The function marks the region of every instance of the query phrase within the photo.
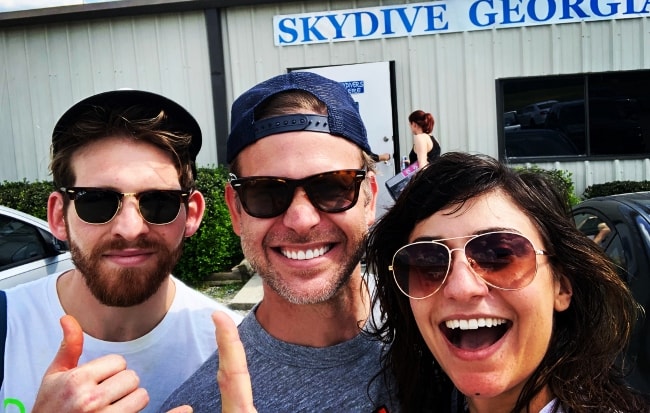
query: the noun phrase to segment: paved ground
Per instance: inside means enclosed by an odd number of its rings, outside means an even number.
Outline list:
[[[207,285],[199,290],[203,293],[243,315],[247,314],[253,306],[261,300],[263,295],[261,278],[255,273],[243,286],[239,287],[240,283],[233,283]],[[226,280],[236,280],[235,275],[227,274],[229,275],[220,275]]]
[[[242,310],[248,311],[249,310],[262,299],[263,295],[261,278],[255,273],[236,295],[232,299],[228,304],[231,309]]]

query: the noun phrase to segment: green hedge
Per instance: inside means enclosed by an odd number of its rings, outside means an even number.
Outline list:
[[[528,168],[522,167],[518,167],[514,169],[527,169],[539,173],[545,173],[560,189],[566,196],[570,206],[574,206],[580,202],[580,198],[575,195],[575,189],[571,172],[564,170],[549,170],[543,169],[535,165]]]
[[[0,185],[0,205],[6,206],[29,214],[47,221],[47,203],[50,193],[55,189],[52,181],[40,181],[31,183],[24,180],[21,182],[10,182],[6,181]]]
[[[239,237],[233,232],[229,213],[224,197],[224,188],[227,182],[228,170],[224,165],[213,169],[209,168],[199,168],[197,172],[197,187],[203,194],[206,200],[206,209],[201,227],[192,237],[186,239],[183,255],[175,269],[175,274],[184,281],[193,285],[199,285],[211,272],[228,272],[243,259]]]
[[[185,282],[191,285],[199,285],[208,274],[215,272],[229,271],[243,259],[243,255],[238,236],[233,232],[227,207],[224,198],[224,188],[227,181],[228,172],[226,167],[220,166],[215,168],[199,168],[196,183],[198,189],[202,192],[206,199],[206,209],[201,226],[195,235],[185,240],[183,256],[174,270],[174,274]],[[43,181],[33,182],[5,182],[0,185],[0,204],[25,212],[45,220],[47,219],[47,200],[54,187],[52,182]]]
[[[575,195],[575,191],[571,173],[565,170],[545,170],[534,165],[528,169],[548,174],[551,178],[567,195],[570,205],[574,206],[582,200],[602,196],[626,193],[646,191],[650,191],[650,181],[615,181],[592,185],[586,188],[580,198]],[[524,169],[524,167],[517,167],[514,169]]]
[[[616,194],[645,191],[650,191],[650,181],[614,181],[590,186],[586,188],[583,194],[583,198],[587,199],[599,196],[611,195]]]

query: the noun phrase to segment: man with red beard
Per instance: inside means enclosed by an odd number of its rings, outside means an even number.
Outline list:
[[[80,411],[153,412],[158,410],[165,398],[189,376],[214,350],[214,327],[209,314],[218,309],[226,311],[238,323],[239,316],[170,275],[181,254],[183,240],[197,232],[205,207],[203,195],[195,189],[196,157],[201,145],[201,133],[198,123],[184,108],[163,96],[137,90],[117,90],[92,96],[74,105],[60,118],[53,131],[51,169],[56,189],[48,199],[48,221],[55,237],[69,242],[76,268],[7,290],[7,335],[4,378],[0,396],[5,406],[14,405],[20,412],[75,412]]]

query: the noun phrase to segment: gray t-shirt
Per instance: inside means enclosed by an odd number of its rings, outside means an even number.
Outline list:
[[[268,334],[257,321],[254,310],[247,315],[238,328],[246,353],[252,384],[255,407],[259,413],[272,412],[398,412],[398,404],[392,379],[388,385],[381,370],[380,356],[385,345],[360,334],[352,339],[334,346],[319,348],[301,346],[279,341]],[[195,413],[210,413],[221,412],[221,399],[216,380],[216,373],[218,369],[218,356],[216,351],[201,367],[166,400],[161,411],[165,412],[174,407],[187,404],[192,406]]]

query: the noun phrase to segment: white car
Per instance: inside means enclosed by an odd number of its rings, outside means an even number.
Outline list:
[[[67,243],[57,239],[51,234],[47,222],[43,220],[8,207],[0,206],[0,289],[5,289],[55,273],[73,268],[73,264]]]
[[[517,130],[521,129],[521,125],[519,124],[516,111],[507,111],[509,112],[504,112],[504,130],[506,131]]]
[[[556,100],[549,100],[547,101],[539,102],[527,105],[518,113],[518,122],[524,127],[529,127],[533,128],[537,127],[541,127],[544,123],[551,107],[559,101]]]

